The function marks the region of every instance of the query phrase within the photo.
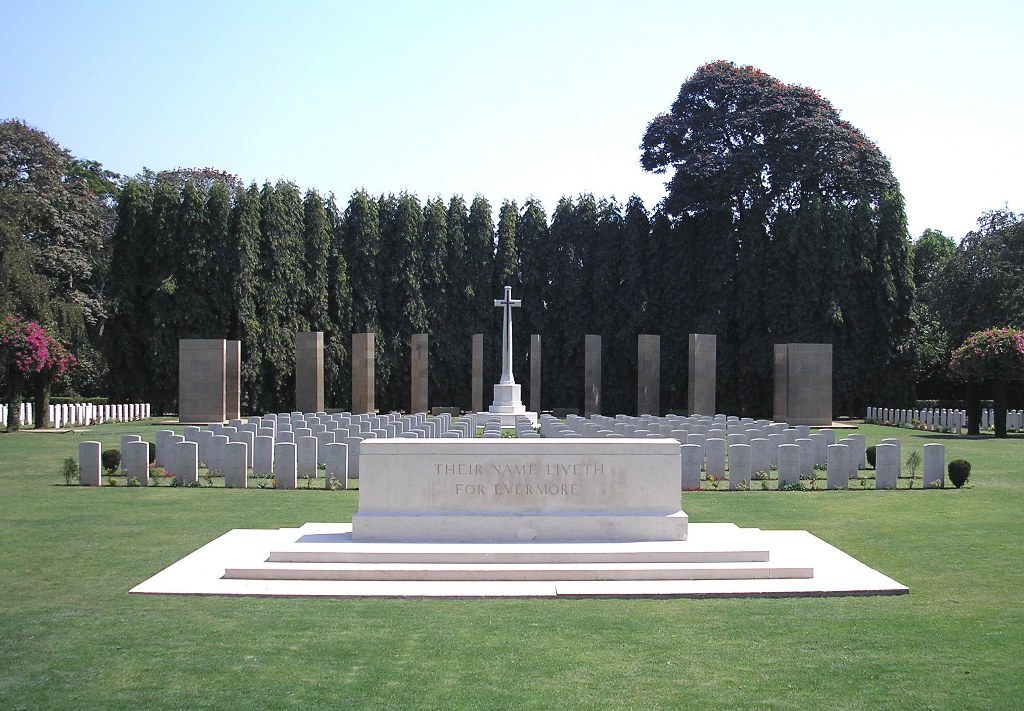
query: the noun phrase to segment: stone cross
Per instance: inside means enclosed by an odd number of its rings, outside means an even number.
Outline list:
[[[504,286],[504,299],[494,300],[494,307],[503,307],[502,364],[502,372],[500,384],[515,384],[512,369],[512,308],[521,307],[522,300],[513,300],[511,296],[512,286]]]

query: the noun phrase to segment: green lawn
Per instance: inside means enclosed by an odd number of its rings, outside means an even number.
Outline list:
[[[910,587],[908,596],[818,599],[649,600],[360,600],[129,596],[128,589],[229,529],[283,527],[311,521],[349,521],[357,506],[357,492],[147,488],[65,488],[59,469],[84,434],[0,433],[0,708],[82,709],[473,708],[1019,709],[1024,685],[1024,440],[967,440],[864,425],[869,445],[891,435],[904,438],[904,455],[930,440],[947,442],[947,460],[963,457],[974,464],[968,489],[929,491],[702,492],[683,495],[683,506],[693,522],[732,521],[744,526],[806,529]],[[94,427],[87,437],[116,447],[120,433],[139,433],[152,440],[157,425],[137,424]]]

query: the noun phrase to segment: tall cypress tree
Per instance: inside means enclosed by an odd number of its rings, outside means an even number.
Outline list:
[[[260,339],[264,347],[263,380],[269,407],[276,410],[289,408],[294,405],[294,358],[295,334],[300,329],[299,312],[300,295],[305,291],[305,276],[303,272],[303,217],[302,200],[297,188],[293,183],[282,181],[275,186],[265,184],[261,193],[261,272],[266,308]]]
[[[261,280],[262,240],[260,231],[261,215],[261,194],[258,186],[253,182],[248,189],[239,193],[231,217],[231,246],[233,253],[231,260],[235,267],[230,283],[232,298],[232,311],[228,339],[241,341],[241,405],[244,412],[264,412],[268,410],[270,399],[264,388],[264,342],[261,335],[265,304]]]
[[[232,307],[231,275],[237,271],[237,258],[232,241],[231,230],[232,191],[224,181],[216,180],[210,185],[204,210],[203,238],[210,253],[207,274],[210,301],[206,306],[208,332],[219,338],[227,337],[230,327]]]
[[[446,263],[448,234],[447,211],[444,203],[439,197],[427,201],[423,209],[423,297],[427,314],[430,359],[429,368],[429,402],[448,405],[455,404],[454,382],[461,376],[453,367],[452,360],[448,358],[443,344],[452,337],[447,331],[451,321],[453,308],[451,270],[453,266]]]
[[[466,242],[468,288],[472,305],[470,333],[484,333],[484,384],[486,401],[488,383],[495,383],[500,375],[500,333],[494,313],[493,301],[501,295],[493,292],[492,283],[494,252],[494,226],[490,203],[478,194],[471,203],[465,232]]]
[[[451,386],[452,399],[448,403],[468,409],[471,405],[471,336],[475,333],[476,321],[475,316],[476,302],[466,236],[469,219],[468,211],[464,199],[457,195],[450,199],[446,212],[446,269],[449,285],[446,298],[449,317],[442,323],[435,324],[433,329],[439,348],[452,373]]]
[[[153,271],[157,262],[154,258],[155,241],[152,232],[152,211],[153,185],[137,178],[126,182],[120,193],[117,208],[117,221],[111,244],[110,270],[119,277],[111,281],[108,291],[110,313],[107,329],[107,357],[111,372],[118,375],[109,384],[110,398],[121,401],[133,401],[148,397],[147,390],[150,381],[147,332],[151,327],[149,300],[153,290]]]
[[[325,339],[325,396],[329,406],[347,409],[351,406],[349,344],[351,335],[352,309],[352,294],[348,269],[343,246],[343,220],[332,196],[325,204],[331,236],[331,242],[327,268],[329,280],[328,284],[329,322],[326,328]]]

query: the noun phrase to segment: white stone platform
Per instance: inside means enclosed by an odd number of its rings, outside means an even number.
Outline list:
[[[688,540],[617,543],[353,543],[351,524],[309,523],[296,529],[230,531],[132,589],[131,593],[335,597],[710,597],[872,595],[906,594],[909,589],[805,531],[766,531],[740,528],[732,524],[690,524]]]

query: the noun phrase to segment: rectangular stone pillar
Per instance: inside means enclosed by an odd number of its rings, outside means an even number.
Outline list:
[[[225,345],[225,383],[224,387],[225,405],[225,420],[241,418],[240,402],[241,398],[241,342],[237,340],[226,340]]]
[[[530,389],[529,410],[533,412],[541,412],[541,334],[532,334],[530,341]]]
[[[654,415],[660,414],[660,335],[640,334],[638,338],[638,378],[637,415],[647,414]]]
[[[223,422],[226,418],[225,396],[226,372],[226,341],[222,339],[179,339],[179,386],[178,413],[180,423],[198,423]]]
[[[374,381],[375,353],[375,334],[372,332],[352,334],[352,412],[358,414],[375,411],[375,385]]]
[[[689,334],[688,391],[688,414],[714,415],[716,407],[716,354],[717,340],[714,334]]]
[[[296,332],[295,349],[295,396],[296,410],[306,413],[324,412],[324,333],[319,332]]]
[[[471,408],[473,412],[479,412],[483,411],[483,334],[474,334],[472,337],[472,397]]]
[[[589,418],[592,414],[601,414],[601,335],[585,335],[585,379],[584,392],[585,396],[584,411],[584,417]]]
[[[428,355],[428,334],[413,334],[411,346],[411,413],[428,412],[428,390],[429,386]]]
[[[776,344],[774,351],[774,410],[773,419],[777,422],[806,425],[827,426],[832,425],[832,344]]]

